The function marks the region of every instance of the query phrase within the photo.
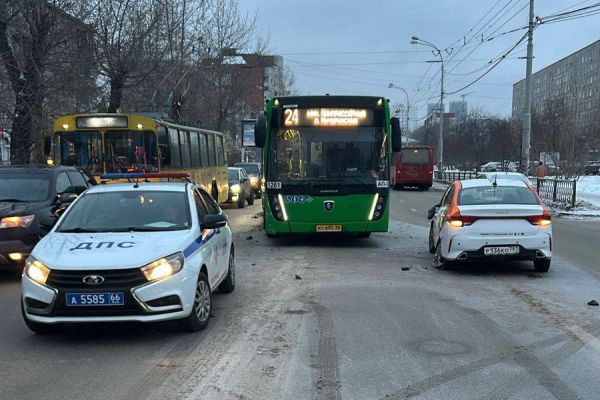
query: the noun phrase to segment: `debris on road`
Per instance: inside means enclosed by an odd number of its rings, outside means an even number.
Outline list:
[[[404,271],[409,271],[410,269],[410,267],[402,267],[401,270]]]
[[[527,275],[529,276],[527,277],[532,278],[542,278],[542,275],[541,274],[531,273]]]
[[[295,277],[296,280],[301,280],[302,278],[302,277],[296,274]]]
[[[252,240],[253,238],[253,236],[251,235],[247,237],[246,240]]]
[[[590,306],[597,306],[599,305],[598,301],[594,300],[592,300],[587,303]]]

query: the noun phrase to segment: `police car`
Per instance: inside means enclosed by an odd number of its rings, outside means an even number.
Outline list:
[[[186,330],[195,331],[203,329],[209,322],[212,304],[211,293],[218,288],[221,292],[230,293],[235,289],[234,247],[226,216],[207,192],[190,182],[137,182],[149,178],[172,178],[176,174],[106,174],[104,179],[129,179],[135,182],[94,186],[80,196],[61,217],[52,230],[35,247],[26,261],[22,279],[22,306],[23,316],[28,327],[39,334],[54,331],[64,323],[128,321],[152,322],[178,319]]]

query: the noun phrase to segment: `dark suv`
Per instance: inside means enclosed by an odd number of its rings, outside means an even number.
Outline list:
[[[73,167],[55,166],[57,167],[29,165],[25,166],[16,166],[0,167],[0,269],[21,267],[35,245],[52,227],[62,212],[83,192],[94,183],[92,179]]]

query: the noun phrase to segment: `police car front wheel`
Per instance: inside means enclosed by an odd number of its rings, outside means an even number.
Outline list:
[[[193,307],[188,317],[187,317],[181,321],[183,329],[192,332],[196,332],[205,328],[208,324],[210,318],[212,302],[210,286],[209,287],[208,277],[201,271],[197,283]]]

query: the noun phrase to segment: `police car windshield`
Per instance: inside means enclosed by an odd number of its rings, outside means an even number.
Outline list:
[[[84,195],[69,208],[57,231],[65,233],[100,232],[155,231],[168,231],[189,229],[191,225],[190,213],[187,201],[187,194],[183,192],[161,191],[123,191],[119,192],[88,193]]]

